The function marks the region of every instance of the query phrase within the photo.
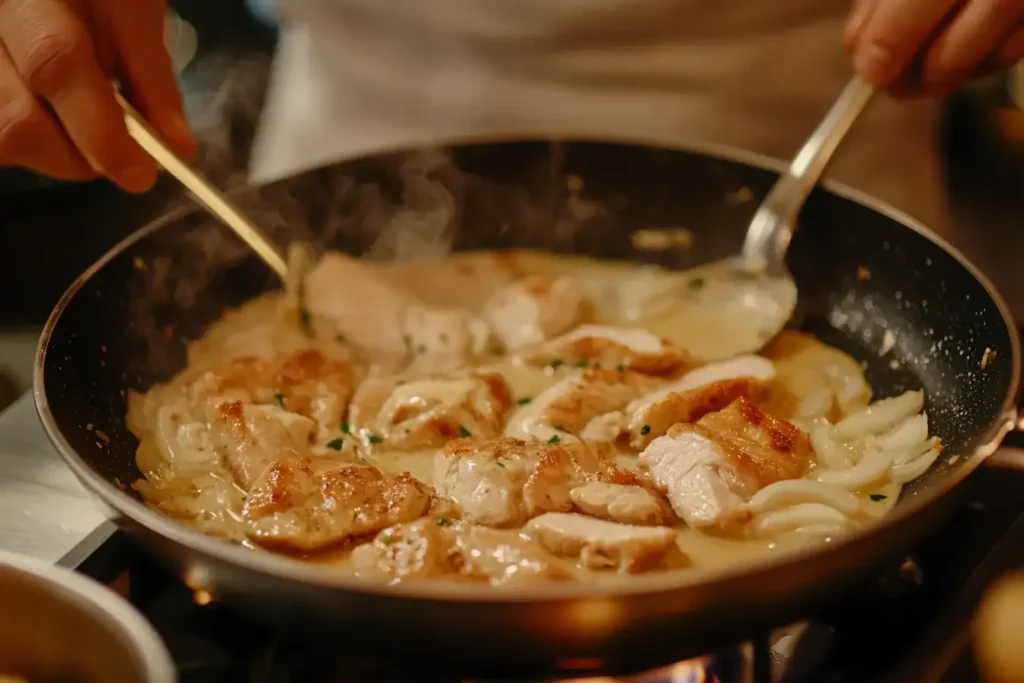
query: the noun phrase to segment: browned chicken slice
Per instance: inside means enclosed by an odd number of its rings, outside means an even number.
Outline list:
[[[589,515],[610,521],[641,526],[668,526],[676,523],[676,516],[665,498],[657,491],[645,486],[615,484],[597,481],[570,490],[570,497],[576,508]]]
[[[243,510],[247,534],[252,541],[268,547],[299,552],[317,552],[337,546],[353,538],[369,535],[388,527],[418,519],[432,509],[433,491],[408,474],[386,476],[373,467],[358,465],[338,465],[336,461],[305,458],[292,458],[273,461],[254,484]]]
[[[258,476],[272,462],[280,458],[293,458],[305,455],[315,440],[317,432],[316,423],[307,417],[286,411],[272,405],[257,405],[238,402],[212,403],[209,416],[210,440],[216,454],[234,476],[237,484],[244,490],[249,490]]]
[[[193,396],[237,396],[244,402],[260,404],[275,404],[291,412],[307,416],[326,426],[335,427],[340,423],[356,383],[351,366],[344,361],[327,358],[321,350],[307,349],[267,359],[248,357],[236,358],[202,375],[192,389]]]
[[[448,520],[442,517],[428,517],[409,524],[394,527],[381,532],[373,543],[359,547],[352,554],[353,567],[359,576],[396,581],[400,580],[442,578],[489,583],[495,585],[511,585],[573,579],[572,571],[534,542],[514,531],[492,529]]]
[[[575,442],[577,435],[588,441],[614,441],[618,434],[618,430],[613,431],[608,438],[600,438],[587,429],[595,420],[624,408],[628,403],[658,386],[661,381],[645,375],[624,370],[590,368],[577,376],[567,377],[549,387],[528,404],[521,407],[509,418],[505,428],[505,436],[548,441],[554,437],[561,441]]]
[[[480,439],[491,438],[501,433],[504,417],[511,404],[509,388],[501,374],[480,373],[458,377],[426,379],[403,382],[395,378],[372,374],[360,386],[353,400],[349,415],[349,428],[357,431],[369,444],[383,443],[386,448],[409,450],[440,446],[455,438],[471,436]]]
[[[649,470],[656,484],[665,491],[675,512],[689,524],[696,527],[721,526],[744,515],[743,502],[763,487],[778,481],[803,477],[809,471],[813,457],[808,437],[792,424],[771,417],[745,398],[740,398],[724,410],[708,414],[694,424],[677,424],[666,435],[655,440],[640,454],[640,463]]]
[[[307,277],[304,302],[311,313],[332,322],[337,332],[366,359],[390,371],[411,367],[417,372],[425,374],[445,373],[466,364],[485,345],[488,334],[486,327],[464,311],[433,308],[422,304],[415,296],[388,282],[377,267],[342,254],[328,253]]]
[[[557,335],[565,333],[586,320],[591,312],[591,307],[583,290],[574,279],[566,277],[550,277],[534,275],[507,286],[497,292],[484,307],[484,315],[493,332],[510,351],[515,351],[528,347],[539,345]]]
[[[777,377],[771,382],[768,398],[762,404],[767,411],[783,419],[805,419],[823,417],[834,423],[867,407],[871,398],[871,390],[865,378],[862,366],[851,356],[825,344],[808,334],[792,330],[783,332],[763,350],[763,354],[773,361]]]
[[[665,434],[673,424],[694,422],[710,412],[721,410],[740,397],[753,398],[761,393],[775,375],[771,361],[756,355],[746,355],[725,361],[709,364],[687,373],[680,379],[631,403],[627,408],[630,445],[640,451],[654,439]]]
[[[618,466],[613,459],[613,449],[602,445],[546,443],[503,437],[481,443],[465,439],[450,442],[435,458],[434,483],[441,495],[454,501],[462,509],[463,518],[475,523],[498,527],[519,526],[529,518],[548,511],[569,511],[573,509],[571,490],[587,483],[601,481],[626,485],[644,485],[638,476]]]
[[[674,544],[677,533],[674,529],[663,527],[635,526],[596,519],[578,514],[548,513],[531,520],[523,530],[555,555],[576,560],[584,567],[595,570],[613,570],[625,573],[639,573],[657,566],[666,556]]]
[[[637,373],[612,369],[587,369],[577,382],[545,405],[540,417],[547,423],[564,431],[578,433],[593,419],[603,414],[621,409],[656,386],[651,378]]]
[[[615,327],[599,325],[583,325],[569,333],[554,339],[525,354],[526,361],[539,365],[584,362],[604,368],[624,368],[649,375],[668,375],[682,369],[689,360],[686,353],[671,343],[644,329]]]

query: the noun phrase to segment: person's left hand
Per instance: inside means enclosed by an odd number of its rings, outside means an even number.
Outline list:
[[[948,94],[970,78],[984,73],[1009,67],[1024,58],[1024,0],[854,0],[854,6],[846,25],[844,39],[847,50],[852,54],[856,71],[875,86],[897,94]]]

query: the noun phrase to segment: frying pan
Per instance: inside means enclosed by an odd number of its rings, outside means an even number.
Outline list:
[[[811,195],[788,259],[802,297],[793,323],[862,360],[877,398],[923,387],[932,428],[948,446],[943,458],[926,476],[909,486],[890,517],[839,542],[721,570],[658,574],[606,585],[546,585],[505,590],[439,583],[371,584],[332,574],[329,569],[256,552],[203,536],[145,507],[128,486],[140,476],[133,459],[136,441],[124,424],[126,390],[142,390],[182,369],[186,341],[197,337],[224,311],[276,286],[271,273],[210,218],[199,212],[182,210],[147,226],[115,247],[71,286],[52,313],[40,341],[35,382],[37,408],[48,435],[77,476],[103,502],[117,522],[178,572],[188,585],[269,623],[328,636],[332,648],[348,646],[428,659],[431,666],[456,668],[460,673],[516,675],[637,669],[704,652],[806,615],[909,549],[954,510],[958,486],[1013,428],[1020,361],[1019,341],[1006,306],[986,279],[956,251],[911,219],[848,188],[828,184]],[[460,144],[447,149],[395,152],[311,171],[238,196],[241,206],[282,242],[308,230],[334,248],[374,258],[401,258],[406,247],[420,253],[467,249],[527,247],[685,268],[736,252],[758,200],[774,182],[782,165],[750,154],[719,148],[664,149],[644,145],[532,141]],[[400,223],[404,239],[393,239]]]

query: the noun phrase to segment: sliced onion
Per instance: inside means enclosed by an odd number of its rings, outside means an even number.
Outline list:
[[[757,513],[761,513],[810,502],[823,504],[849,515],[856,515],[860,509],[860,500],[846,489],[835,485],[806,479],[780,481],[767,486],[750,498],[747,504],[747,508]]]
[[[847,526],[838,524],[823,523],[819,524],[815,524],[797,528],[791,532],[803,536],[809,536],[819,538],[829,538],[841,535],[846,531]]]
[[[901,484],[914,480],[924,474],[934,463],[938,458],[942,452],[941,446],[937,444],[931,448],[919,457],[906,463],[894,464],[891,469],[891,476],[894,481]]]
[[[846,516],[841,512],[831,507],[817,503],[807,503],[764,514],[754,521],[754,529],[760,535],[769,535],[811,526],[825,524],[841,526],[845,528],[849,522]]]
[[[817,475],[818,480],[827,483],[837,485],[849,490],[859,489],[882,478],[888,471],[893,461],[893,456],[890,452],[872,449],[868,451],[860,461],[852,467],[841,470],[822,470]]]
[[[829,469],[844,469],[849,467],[855,460],[854,454],[850,448],[836,438],[833,426],[824,422],[815,426],[810,433],[811,444],[819,462]]]
[[[909,391],[900,396],[878,401],[859,412],[847,417],[835,425],[836,434],[841,438],[847,439],[872,434],[878,434],[894,428],[898,424],[920,412],[923,408],[924,402],[924,396],[922,391]]]
[[[917,449],[928,440],[928,422],[927,413],[923,412],[906,420],[885,434],[878,436],[876,442],[879,448],[890,451],[911,452]]]

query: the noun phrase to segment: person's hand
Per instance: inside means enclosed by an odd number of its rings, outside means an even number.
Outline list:
[[[853,55],[855,69],[867,80],[876,86],[898,94],[948,94],[973,76],[1011,66],[1024,57],[1024,0],[854,0],[854,6],[846,25],[844,39],[847,50]]]
[[[174,149],[185,156],[192,156],[195,144],[186,121],[172,63],[164,43],[166,0],[0,0],[0,166],[24,167],[61,180],[84,180],[103,175],[132,193],[148,190],[156,180],[156,164],[128,135],[121,110],[113,95],[112,79],[118,79],[126,96]]]

